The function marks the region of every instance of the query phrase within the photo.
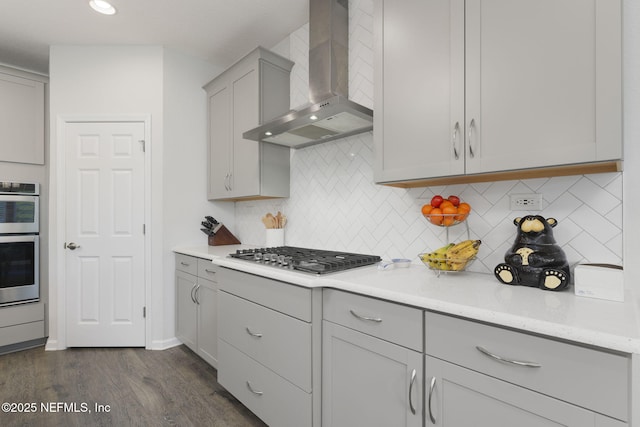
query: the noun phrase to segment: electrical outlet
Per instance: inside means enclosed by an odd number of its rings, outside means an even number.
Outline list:
[[[534,193],[530,193],[526,194],[510,194],[510,206],[511,210],[524,211],[538,211],[542,210],[542,194]]]

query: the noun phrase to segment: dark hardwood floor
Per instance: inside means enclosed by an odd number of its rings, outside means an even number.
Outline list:
[[[0,415],[0,426],[217,426],[266,426],[217,383],[215,370],[183,345],[163,351],[123,348],[87,348],[48,352],[42,347],[0,356],[0,401],[3,405]],[[5,402],[10,403],[17,412],[6,412]],[[30,408],[35,412],[24,412]]]

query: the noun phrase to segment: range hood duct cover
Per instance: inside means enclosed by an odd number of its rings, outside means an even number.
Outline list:
[[[369,131],[373,128],[373,111],[348,99],[348,0],[310,0],[309,11],[309,91],[310,103],[298,110],[291,111],[285,115],[244,133],[243,138],[299,148]]]

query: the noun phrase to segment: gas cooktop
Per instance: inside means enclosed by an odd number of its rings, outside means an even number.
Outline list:
[[[287,246],[251,249],[241,249],[229,255],[230,257],[285,269],[294,270],[317,274],[324,274],[375,264],[381,260],[380,256],[303,248]]]

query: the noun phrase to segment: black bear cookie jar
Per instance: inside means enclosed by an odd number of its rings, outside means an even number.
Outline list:
[[[545,290],[559,291],[567,287],[570,280],[570,269],[564,252],[554,239],[552,229],[558,222],[553,218],[546,219],[538,214],[515,218],[514,223],[517,227],[517,232],[515,242],[505,255],[505,262],[495,266],[494,274],[502,283],[512,285],[523,285],[533,287],[538,287]]]

